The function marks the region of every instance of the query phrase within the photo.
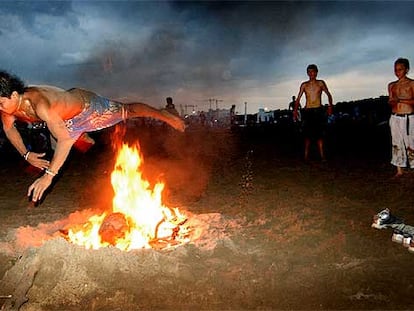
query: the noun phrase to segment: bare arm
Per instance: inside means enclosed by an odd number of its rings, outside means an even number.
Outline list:
[[[303,82],[300,87],[300,89],[295,102],[294,107],[294,111],[298,112],[297,111],[298,109],[300,104],[300,100],[304,92],[304,89],[305,85]]]
[[[398,102],[403,104],[410,105],[414,105],[414,99],[400,99]]]
[[[28,189],[28,196],[32,195],[32,201],[36,202],[36,201],[40,200],[44,192],[50,185],[54,176],[58,173],[60,169],[66,160],[71,148],[75,141],[75,140],[71,138],[63,120],[56,112],[51,109],[48,103],[42,103],[37,105],[36,112],[39,117],[47,123],[48,128],[53,136],[55,137],[57,142],[55,151],[52,159],[50,163],[49,168],[44,175],[36,180]]]
[[[49,169],[54,172],[57,173],[63,165],[66,160],[71,148],[76,140],[70,137],[68,130],[62,118],[52,111],[48,110],[44,110],[40,109],[38,112],[39,117],[45,121],[47,125],[49,130],[57,142],[55,151],[50,163]]]
[[[333,98],[325,82],[323,80],[322,83],[322,89],[326,94],[328,98],[329,107],[328,108],[328,114],[330,115],[332,114],[333,102]]]
[[[322,89],[326,94],[328,98],[329,107],[330,106],[334,105],[333,104],[333,98],[325,82],[323,80],[322,83]]]
[[[388,102],[389,104],[392,108],[396,106],[398,103],[398,97],[396,97],[393,91],[393,86],[395,83],[396,82],[392,82],[388,84],[388,90],[389,98]]]
[[[37,153],[31,152],[27,154],[28,150],[27,149],[19,132],[14,125],[15,120],[16,120],[14,116],[3,113],[2,116],[3,129],[8,139],[11,143],[22,156],[28,154],[26,160],[32,165],[41,169],[45,169],[49,167],[49,162],[48,160],[41,158],[45,156],[45,153]]]
[[[22,156],[27,152],[26,147],[20,134],[14,125],[15,119],[14,115],[10,115],[3,113],[2,112],[2,117],[3,129],[6,135],[6,136],[11,143],[17,150]]]
[[[403,104],[410,105],[414,105],[414,81],[411,80],[410,84],[409,89],[410,98],[403,99],[399,99],[399,102]]]

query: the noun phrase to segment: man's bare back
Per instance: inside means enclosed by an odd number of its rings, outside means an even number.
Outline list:
[[[44,170],[45,174],[34,181],[28,190],[27,195],[32,197],[32,201],[36,202],[41,199],[45,191],[51,184],[53,177],[55,177],[66,160],[73,145],[81,135],[115,125],[123,120],[130,118],[144,117],[153,118],[165,122],[179,131],[184,131],[185,127],[184,121],[180,117],[163,110],[159,110],[144,103],[129,103],[125,104],[107,99],[87,90],[77,89],[64,90],[53,86],[40,86],[26,87],[20,79],[4,71],[0,71],[0,110],[4,133],[12,144],[24,159],[34,166]],[[55,150],[51,160],[44,159],[45,154],[33,152],[27,149],[20,134],[14,125],[16,120],[31,122],[44,121],[56,142]]]
[[[57,114],[62,120],[66,120],[72,118],[80,113],[83,109],[85,105],[85,101],[82,97],[79,92],[75,91],[73,92],[50,86],[33,86],[26,89],[25,93],[22,96],[21,105],[14,115],[18,118],[25,119],[25,121],[32,122],[45,121],[38,115],[37,111],[43,106],[50,111]]]

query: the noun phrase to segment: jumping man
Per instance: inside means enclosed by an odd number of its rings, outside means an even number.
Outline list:
[[[72,146],[82,134],[113,126],[118,123],[129,118],[146,117],[157,119],[165,122],[177,130],[184,131],[185,126],[182,119],[164,110],[159,110],[142,103],[131,103],[125,104],[107,99],[89,91],[76,88],[65,90],[51,86],[26,87],[19,78],[4,71],[0,71],[0,111],[4,131],[8,139],[21,155],[32,165],[45,171],[44,175],[37,179],[30,185],[27,194],[35,202],[41,199],[44,192],[51,184],[53,177],[57,175],[67,158]],[[54,154],[50,162],[42,157],[46,155],[28,151],[20,134],[13,124],[17,120],[28,122],[46,122],[48,128],[56,143]]]

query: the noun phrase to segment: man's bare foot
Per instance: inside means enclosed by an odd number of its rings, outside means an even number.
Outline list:
[[[403,170],[398,168],[396,174],[391,178],[393,179],[397,179],[401,177],[402,175],[403,177]]]
[[[95,144],[95,140],[88,135],[87,133],[83,133],[80,137],[80,139],[84,140],[83,141],[93,145]]]
[[[174,128],[175,129],[181,132],[184,132],[186,126],[184,120],[177,116],[169,112],[165,109],[160,109],[161,113],[166,117],[164,121]]]

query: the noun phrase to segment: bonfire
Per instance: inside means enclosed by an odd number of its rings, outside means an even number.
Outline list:
[[[138,145],[134,146],[123,144],[118,153],[115,166],[111,176],[111,182],[115,194],[113,199],[111,211],[91,216],[86,223],[67,229],[67,239],[71,242],[89,249],[97,249],[109,246],[114,246],[125,251],[143,248],[166,248],[189,242],[189,227],[185,225],[187,217],[176,208],[169,208],[162,203],[162,193],[165,186],[164,182],[158,182],[152,188],[148,181],[143,178],[142,172],[143,158]]]

